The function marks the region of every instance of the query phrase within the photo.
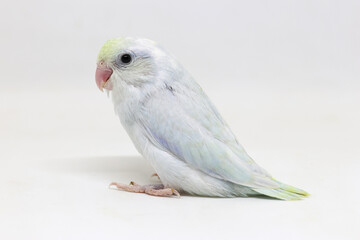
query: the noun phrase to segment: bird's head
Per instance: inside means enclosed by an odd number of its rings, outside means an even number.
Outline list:
[[[95,76],[97,85],[102,92],[103,89],[112,90],[115,86],[125,85],[123,84],[139,87],[154,80],[154,78],[158,73],[159,65],[167,65],[172,62],[168,55],[153,41],[146,39],[122,38],[116,38],[107,41],[102,47],[97,58],[97,67]]]

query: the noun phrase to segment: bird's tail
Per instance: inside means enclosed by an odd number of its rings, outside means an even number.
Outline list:
[[[275,180],[281,186],[278,188],[253,188],[253,190],[261,194],[275,198],[283,200],[300,200],[304,198],[309,196],[309,194],[305,191],[286,184],[284,184]]]

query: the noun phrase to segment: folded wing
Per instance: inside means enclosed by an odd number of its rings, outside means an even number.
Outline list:
[[[237,142],[236,138],[208,98],[198,86],[191,88],[178,84],[174,84],[170,87],[166,85],[162,88],[152,93],[143,103],[139,119],[145,131],[148,138],[157,147],[175,156],[180,160],[185,162],[192,167],[214,177],[245,186],[256,188],[278,188],[279,184],[250,158],[241,145]]]

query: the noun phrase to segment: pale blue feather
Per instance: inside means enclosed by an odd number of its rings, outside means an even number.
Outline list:
[[[261,168],[252,160],[237,141],[234,135],[210,101],[197,84],[196,89],[187,87],[185,84],[173,83],[172,86],[173,91],[169,91],[168,85],[158,89],[148,96],[143,103],[139,120],[142,124],[148,137],[153,144],[177,157],[180,160],[185,162],[191,166],[212,176],[221,179],[245,186],[258,188],[267,187],[280,187],[277,183]]]

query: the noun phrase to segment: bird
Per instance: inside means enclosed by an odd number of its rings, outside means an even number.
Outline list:
[[[283,183],[274,178],[248,155],[214,105],[199,85],[175,57],[156,42],[148,39],[127,37],[120,37],[109,40],[101,47],[97,57],[97,64],[95,76],[96,84],[101,91],[105,91],[112,100],[115,112],[139,153],[150,162],[162,184],[154,184],[140,185],[133,182],[126,184],[113,182],[109,185],[120,190],[165,197],[178,196],[182,193],[198,196],[217,197],[264,197],[285,200],[300,200],[310,195],[303,190]]]

